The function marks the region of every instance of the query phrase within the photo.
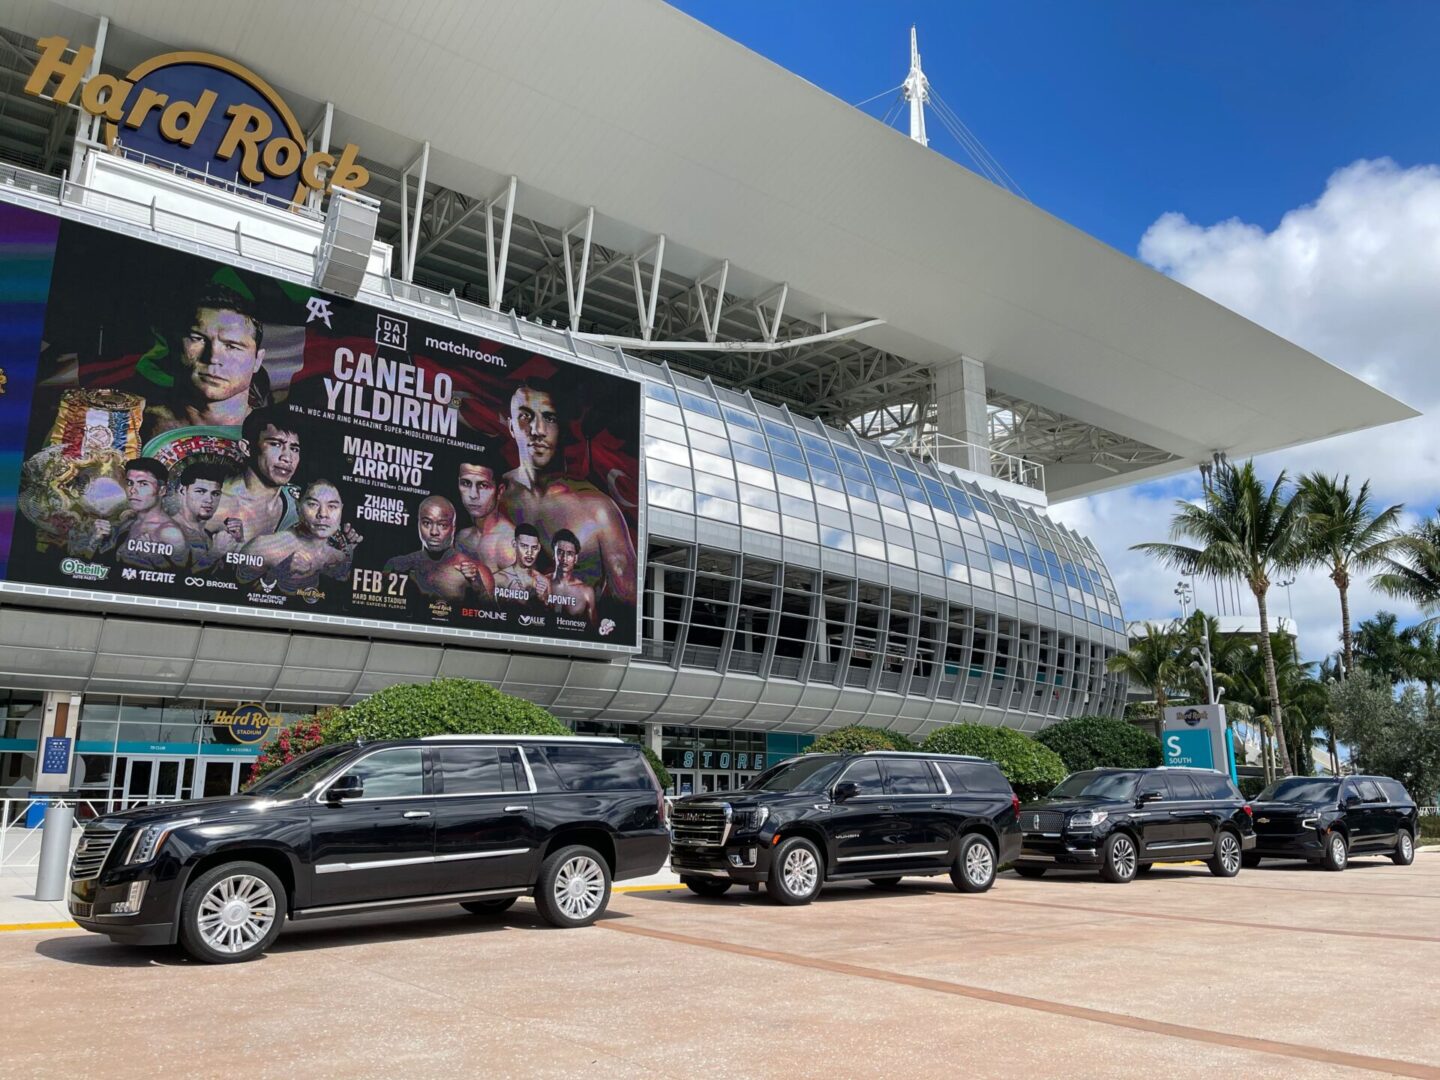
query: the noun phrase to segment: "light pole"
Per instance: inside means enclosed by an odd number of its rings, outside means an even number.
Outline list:
[[[1291,597],[1290,587],[1296,582],[1296,578],[1291,577],[1277,583],[1279,587],[1284,588],[1286,592],[1287,600],[1287,608],[1290,620],[1290,629],[1293,634],[1294,630],[1293,601]]]
[[[1187,582],[1181,579],[1176,585],[1173,591],[1179,601],[1181,616],[1181,622],[1184,623],[1188,617],[1187,608],[1192,599],[1192,586]]]

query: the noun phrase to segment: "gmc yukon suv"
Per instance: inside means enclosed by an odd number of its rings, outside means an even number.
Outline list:
[[[559,928],[589,925],[606,909],[612,881],[653,874],[663,866],[668,848],[664,796],[639,747],[616,739],[567,737],[440,736],[414,740],[325,746],[294,760],[235,797],[174,803],[106,815],[88,823],[73,859],[68,907],[78,925],[121,942],[143,944],[181,943],[196,959],[218,963],[248,960],[263,952],[277,937],[284,921],[453,902],[478,915],[492,916],[508,909],[521,895],[532,895],[541,916]]]
[[[980,892],[990,888],[999,865],[1019,853],[1018,801],[1000,770],[988,760],[940,754],[875,752],[860,754],[808,754],[779,763],[724,799],[710,793],[681,800],[674,805],[671,867],[689,889],[702,896],[719,897],[735,883],[766,887],[769,897],[783,904],[805,904],[814,899],[826,881],[867,879],[880,886],[893,885],[906,875],[929,876],[948,874],[961,892]]]

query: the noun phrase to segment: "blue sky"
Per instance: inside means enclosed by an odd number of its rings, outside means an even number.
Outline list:
[[[680,0],[679,8],[851,105],[901,83],[908,67],[908,28],[915,23],[929,81],[1039,206],[1394,394],[1427,414],[1440,411],[1440,140],[1440,2],[1409,2],[1076,0],[881,3],[853,0]],[[1130,550],[1130,544],[1163,537],[1174,499],[1199,494],[1192,470],[1165,481],[1056,506],[1053,514],[1095,539],[1114,575],[1128,618],[1173,617],[1175,577]],[[1263,472],[1323,470],[1373,479],[1378,499],[1430,514],[1440,499],[1440,427],[1425,418],[1264,457],[1256,464]],[[1302,574],[1290,593],[1272,596],[1271,611],[1294,608],[1305,656],[1318,657],[1334,649],[1340,623],[1334,589],[1322,574]],[[1418,613],[1361,586],[1351,595],[1355,621],[1387,606],[1411,622]],[[969,159],[931,115],[931,147],[967,165]],[[884,97],[864,108],[878,118],[887,106]]]
[[[1389,156],[1402,165],[1440,160],[1440,81],[1435,54],[1440,41],[1440,4],[1419,2],[1158,2],[1154,0],[888,3],[841,0],[683,0],[675,6],[852,105],[901,82],[908,66],[908,28],[917,25],[926,75],[936,89],[1038,205],[1131,255],[1145,229],[1165,211],[1180,211],[1193,221],[1210,223],[1234,216],[1271,229],[1285,211],[1314,198],[1331,171],[1356,159]],[[963,152],[931,119],[932,147],[963,162]]]

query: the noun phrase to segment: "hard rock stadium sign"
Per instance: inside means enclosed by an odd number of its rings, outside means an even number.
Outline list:
[[[219,176],[215,162],[227,163],[235,176],[274,195],[298,201],[309,192],[339,187],[358,191],[369,181],[369,171],[358,163],[358,147],[349,143],[336,155],[323,150],[307,151],[307,139],[290,107],[262,77],[233,60],[204,52],[182,51],[157,55],[132,68],[124,78],[102,73],[86,78],[95,50],[84,46],[71,52],[68,40],[54,35],[37,41],[42,51],[24,90],[29,94],[70,106],[79,91],[78,108],[104,120],[104,141],[112,147],[118,138],[126,147]]]

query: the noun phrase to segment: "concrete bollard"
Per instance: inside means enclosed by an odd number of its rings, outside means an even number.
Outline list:
[[[68,867],[74,812],[70,805],[62,802],[55,802],[48,806],[44,816],[39,866],[36,883],[35,898],[42,901],[59,901],[64,899],[68,881]]]

